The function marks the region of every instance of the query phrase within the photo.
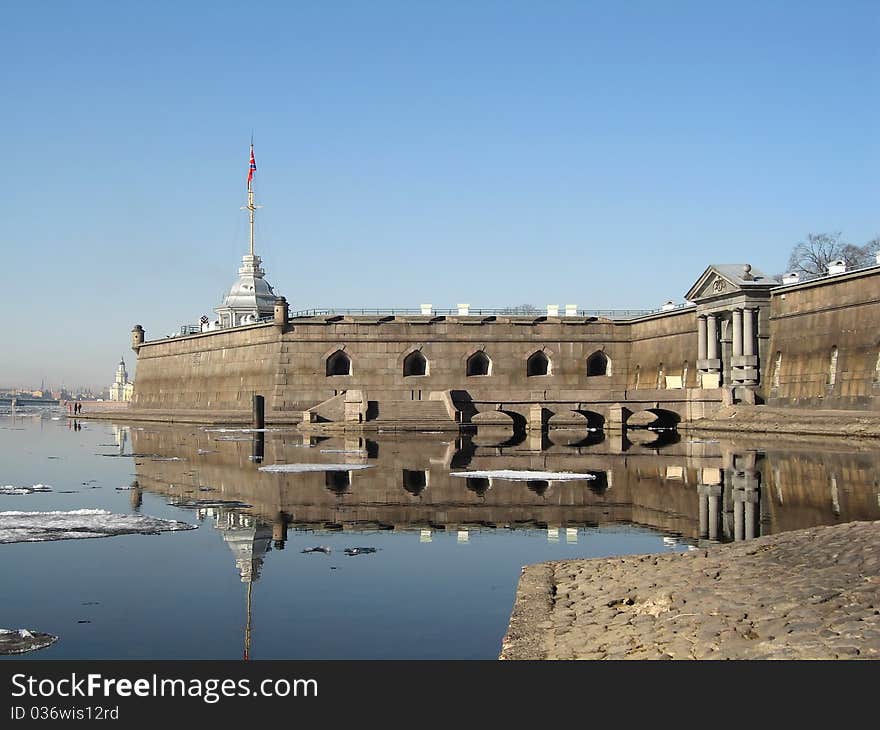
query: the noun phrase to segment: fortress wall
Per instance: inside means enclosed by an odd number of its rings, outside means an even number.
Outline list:
[[[138,353],[137,375],[131,407],[135,409],[150,409],[174,411],[198,410],[214,412],[223,411],[251,411],[253,393],[271,393],[278,360],[279,345],[277,330],[269,324],[250,327],[154,341],[141,346]]]
[[[684,362],[688,364],[684,388],[697,388],[697,318],[694,310],[689,308],[656,315],[635,321],[629,326],[631,341],[626,387],[630,389],[639,389],[655,389],[658,385],[658,375],[662,366],[663,378],[659,383],[661,390],[666,388],[665,376],[684,376]]]
[[[768,404],[799,407],[874,410],[880,409],[880,373],[878,369],[878,351],[880,338],[880,266],[869,269],[822,279],[774,291],[771,298],[769,347],[762,374]],[[837,366],[833,386],[829,378],[833,347],[837,347]],[[781,353],[781,367],[777,377],[776,370],[777,353]]]
[[[362,389],[372,401],[427,400],[432,391],[464,390],[475,402],[575,400],[608,399],[613,391],[623,391],[628,348],[626,326],[610,322],[560,321],[483,321],[479,318],[451,318],[431,323],[400,319],[381,323],[353,317],[351,321],[291,320],[291,329],[283,337],[281,363],[285,372],[275,400],[281,410],[304,410],[344,390]],[[586,376],[586,360],[596,350],[603,350],[611,361],[611,376]],[[326,375],[326,358],[341,349],[352,359],[351,375]],[[527,376],[526,364],[530,354],[542,349],[550,359],[550,373],[545,376]],[[415,350],[420,350],[429,363],[426,376],[404,376],[404,359]],[[488,376],[467,376],[467,359],[480,349],[492,360]]]

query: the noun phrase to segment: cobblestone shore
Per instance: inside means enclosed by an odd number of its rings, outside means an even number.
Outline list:
[[[545,563],[524,567],[508,631],[503,641],[500,659],[880,659],[880,522],[853,522],[835,526],[811,528],[688,552]]]

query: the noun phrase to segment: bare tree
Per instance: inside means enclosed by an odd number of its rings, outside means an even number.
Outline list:
[[[800,273],[804,279],[813,279],[827,274],[829,264],[837,260],[843,260],[847,269],[864,267],[874,263],[874,253],[880,245],[880,237],[873,239],[862,246],[859,246],[842,241],[840,232],[831,233],[808,234],[805,240],[798,243],[792,251],[788,263],[789,271]]]

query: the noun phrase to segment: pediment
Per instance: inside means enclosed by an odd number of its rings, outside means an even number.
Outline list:
[[[740,286],[730,278],[724,275],[711,265],[691,288],[685,297],[687,301],[697,301],[709,298],[730,295],[742,290]]]

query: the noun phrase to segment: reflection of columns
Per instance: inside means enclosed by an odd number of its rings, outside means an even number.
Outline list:
[[[732,314],[733,331],[732,354],[735,358],[743,354],[743,311],[740,309],[733,309]]]
[[[707,358],[707,327],[706,316],[702,315],[698,317],[698,360],[704,360]]]

